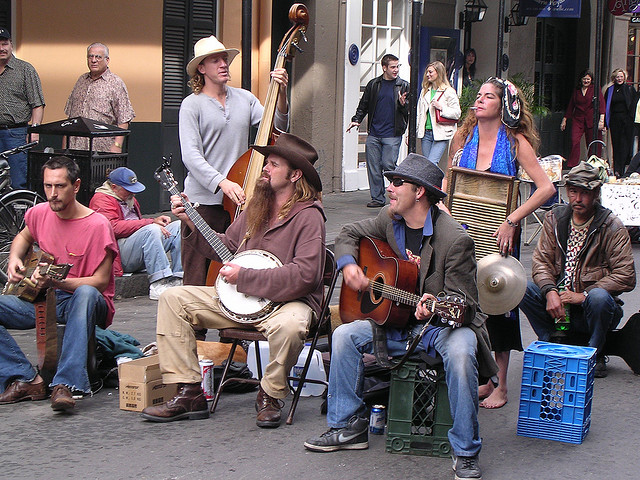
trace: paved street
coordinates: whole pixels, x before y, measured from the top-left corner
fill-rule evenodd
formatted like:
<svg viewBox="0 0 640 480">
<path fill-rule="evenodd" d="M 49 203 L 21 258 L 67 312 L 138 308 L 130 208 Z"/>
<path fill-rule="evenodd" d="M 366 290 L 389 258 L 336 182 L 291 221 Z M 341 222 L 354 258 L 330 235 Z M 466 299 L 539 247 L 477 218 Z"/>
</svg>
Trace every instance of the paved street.
<svg viewBox="0 0 640 480">
<path fill-rule="evenodd" d="M 1 478 L 91 479 L 203 479 L 296 478 L 313 480 L 330 478 L 375 479 L 421 478 L 427 480 L 452 479 L 451 460 L 440 458 L 385 453 L 385 436 L 370 435 L 370 448 L 365 451 L 346 451 L 324 454 L 306 452 L 302 445 L 305 439 L 326 430 L 325 418 L 320 413 L 320 398 L 301 398 L 293 425 L 272 430 L 260 429 L 255 425 L 254 394 L 223 394 L 216 414 L 207 420 L 155 424 L 141 421 L 139 414 L 118 410 L 118 389 L 107 389 L 80 401 L 75 413 L 70 415 L 53 414 L 48 401 L 0 406 L 0 434 L 3 440 Z M 501 409 L 491 411 L 480 409 L 480 424 L 483 446 L 480 458 L 485 480 L 537 478 L 554 479 L 638 479 L 637 445 L 640 441 L 639 380 L 620 358 L 612 357 L 609 363 L 609 377 L 595 381 L 590 432 L 582 446 L 516 436 L 523 353 L 514 351 L 509 374 L 509 403 Z M 135 337 L 144 345 L 154 340 L 156 303 L 144 297 L 122 299 L 116 302 L 116 315 L 112 328 Z M 342 224 L 377 213 L 364 206 L 369 199 L 368 191 L 325 195 L 328 243 L 332 243 Z M 16 338 L 35 364 L 35 337 L 33 331 L 16 333 Z M 623 295 L 626 304 L 624 320 L 640 309 L 637 293 Z M 524 316 L 521 322 L 524 346 L 536 340 Z M 524 247 L 522 262 L 529 274 L 532 247 Z M 640 244 L 634 248 L 637 269 L 640 264 Z"/>
</svg>

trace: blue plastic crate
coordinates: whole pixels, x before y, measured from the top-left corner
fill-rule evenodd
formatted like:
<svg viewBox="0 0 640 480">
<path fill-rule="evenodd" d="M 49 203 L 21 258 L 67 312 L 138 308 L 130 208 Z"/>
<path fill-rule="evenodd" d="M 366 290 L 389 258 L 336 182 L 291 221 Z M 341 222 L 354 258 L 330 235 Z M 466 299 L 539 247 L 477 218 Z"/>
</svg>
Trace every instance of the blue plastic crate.
<svg viewBox="0 0 640 480">
<path fill-rule="evenodd" d="M 555 344 L 537 341 L 531 344 L 525 351 L 524 357 L 519 415 L 517 433 L 520 435 L 574 443 L 582 443 L 590 426 L 596 348 Z"/>
</svg>

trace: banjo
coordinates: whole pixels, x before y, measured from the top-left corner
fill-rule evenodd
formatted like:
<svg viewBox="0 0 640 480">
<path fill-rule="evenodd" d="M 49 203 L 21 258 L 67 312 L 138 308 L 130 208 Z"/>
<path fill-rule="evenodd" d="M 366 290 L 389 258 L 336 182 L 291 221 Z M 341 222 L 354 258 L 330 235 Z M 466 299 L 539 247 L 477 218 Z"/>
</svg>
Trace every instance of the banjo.
<svg viewBox="0 0 640 480">
<path fill-rule="evenodd" d="M 221 309 L 228 318 L 239 323 L 248 324 L 257 323 L 261 321 L 281 306 L 281 304 L 261 297 L 253 296 L 238 292 L 236 286 L 227 282 L 222 276 L 218 275 L 215 284 Z M 191 203 L 183 199 L 183 203 L 186 213 L 212 248 L 224 263 L 231 261 L 242 267 L 256 269 L 276 268 L 283 265 L 278 258 L 266 251 L 256 249 L 243 251 L 234 256 L 219 238 L 216 233 L 206 222 Z M 154 173 L 155 179 L 169 192 L 173 195 L 180 195 L 178 188 L 170 167 L 171 156 Z"/>
</svg>

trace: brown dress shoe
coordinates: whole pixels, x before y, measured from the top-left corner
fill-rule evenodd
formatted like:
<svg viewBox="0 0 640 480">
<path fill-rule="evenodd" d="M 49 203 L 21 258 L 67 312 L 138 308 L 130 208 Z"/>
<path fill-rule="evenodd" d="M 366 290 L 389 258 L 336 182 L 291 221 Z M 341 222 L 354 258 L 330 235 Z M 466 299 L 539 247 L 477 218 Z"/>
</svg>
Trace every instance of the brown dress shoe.
<svg viewBox="0 0 640 480">
<path fill-rule="evenodd" d="M 157 406 L 146 407 L 141 414 L 142 418 L 150 421 L 159 422 L 167 422 L 184 419 L 188 419 L 192 420 L 209 418 L 209 408 L 203 391 L 200 384 L 179 384 L 177 396 L 161 405 Z"/>
<path fill-rule="evenodd" d="M 260 387 L 257 395 L 256 404 L 256 408 L 258 413 L 256 422 L 257 426 L 264 428 L 275 428 L 279 426 L 281 421 L 281 410 L 285 403 L 270 396 Z"/>
<path fill-rule="evenodd" d="M 55 411 L 65 411 L 73 409 L 75 407 L 76 403 L 72 396 L 71 392 L 68 387 L 62 384 L 59 384 L 54 386 L 51 397 L 51 408 Z"/>
<path fill-rule="evenodd" d="M 0 404 L 7 404 L 16 403 L 25 400 L 42 400 L 46 398 L 46 389 L 43 381 L 37 384 L 14 380 L 0 396 Z"/>
</svg>

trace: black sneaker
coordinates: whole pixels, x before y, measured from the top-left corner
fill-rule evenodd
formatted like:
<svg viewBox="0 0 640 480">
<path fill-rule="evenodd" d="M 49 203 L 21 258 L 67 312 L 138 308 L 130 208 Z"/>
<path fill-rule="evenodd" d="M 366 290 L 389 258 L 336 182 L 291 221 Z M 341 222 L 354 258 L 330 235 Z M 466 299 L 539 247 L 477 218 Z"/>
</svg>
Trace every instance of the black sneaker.
<svg viewBox="0 0 640 480">
<path fill-rule="evenodd" d="M 305 448 L 318 452 L 330 452 L 345 449 L 367 449 L 369 445 L 368 442 L 368 420 L 354 415 L 349 421 L 347 427 L 337 428 L 331 428 L 320 436 L 309 439 L 304 443 Z"/>
<path fill-rule="evenodd" d="M 477 455 L 472 457 L 465 457 L 452 455 L 453 463 L 452 467 L 455 473 L 455 480 L 481 480 L 482 476 L 479 464 L 479 460 Z"/>
<path fill-rule="evenodd" d="M 595 367 L 594 376 L 597 378 L 603 378 L 607 377 L 608 374 L 606 364 L 607 358 L 604 356 L 597 358 Z"/>
</svg>

